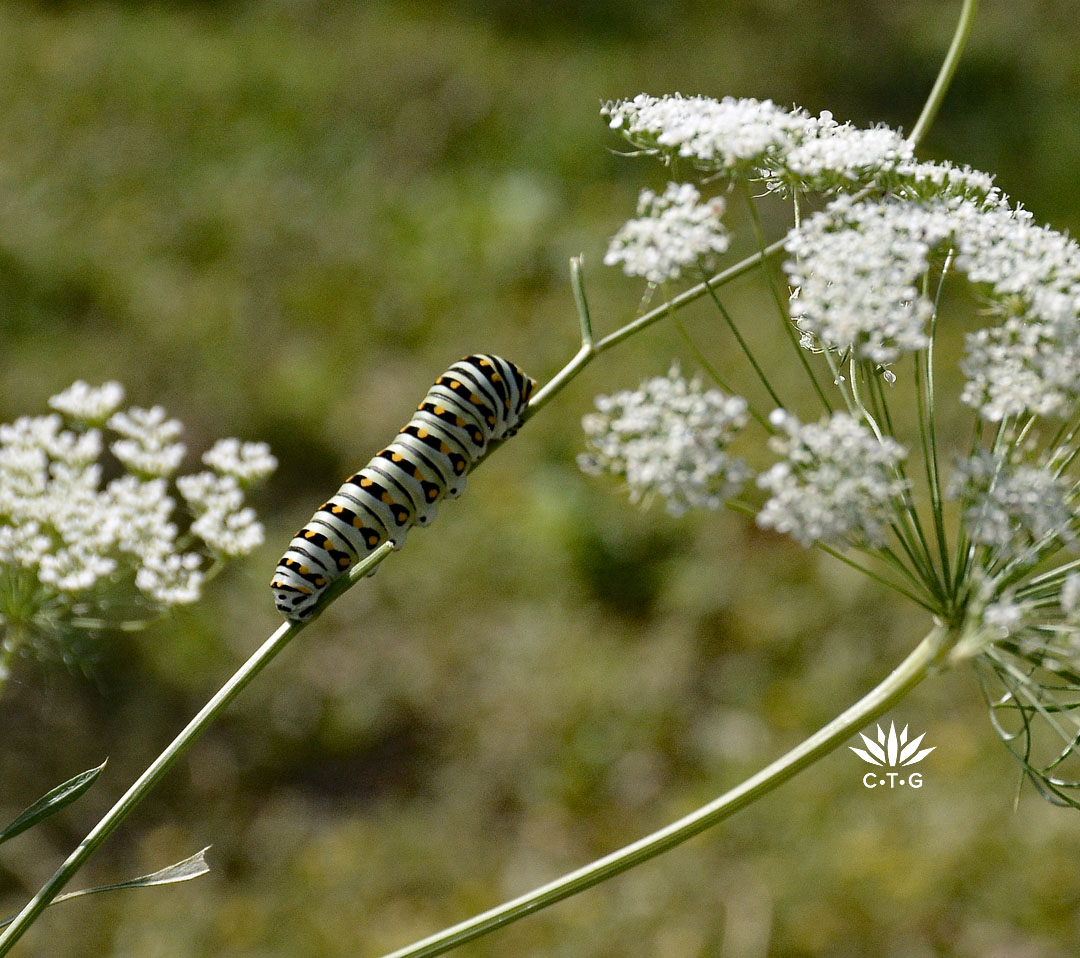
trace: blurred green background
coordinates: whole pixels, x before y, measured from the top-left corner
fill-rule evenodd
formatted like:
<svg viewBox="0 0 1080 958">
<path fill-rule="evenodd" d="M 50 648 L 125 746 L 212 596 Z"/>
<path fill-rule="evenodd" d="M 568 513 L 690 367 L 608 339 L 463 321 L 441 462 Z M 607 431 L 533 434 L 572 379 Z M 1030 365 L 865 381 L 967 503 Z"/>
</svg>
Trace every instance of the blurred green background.
<svg viewBox="0 0 1080 958">
<path fill-rule="evenodd" d="M 950 38 L 958 3 L 599 0 L 332 3 L 314 0 L 43 2 L 0 4 L 0 422 L 33 411 L 74 379 L 123 381 L 134 404 L 160 403 L 185 422 L 191 458 L 222 434 L 270 441 L 282 467 L 256 503 L 269 528 L 266 547 L 211 586 L 204 602 L 145 634 L 107 637 L 83 675 L 24 661 L 0 701 L 0 819 L 7 820 L 49 786 L 109 756 L 103 781 L 69 813 L 0 850 L 0 915 L 15 910 L 162 746 L 277 623 L 266 583 L 280 550 L 321 499 L 401 425 L 434 376 L 466 351 L 498 351 L 546 380 L 577 347 L 566 259 L 583 251 L 596 324 L 607 330 L 634 314 L 641 287 L 598 265 L 609 235 L 631 214 L 639 187 L 664 183 L 658 165 L 619 157 L 597 109 L 603 100 L 644 91 L 764 96 L 860 122 L 912 126 Z M 22 956 L 305 958 L 377 955 L 492 905 L 657 828 L 752 773 L 876 683 L 928 627 L 922 615 L 840 566 L 724 514 L 671 518 L 631 507 L 613 484 L 583 478 L 573 463 L 591 396 L 694 361 L 664 324 L 599 360 L 472 481 L 467 495 L 301 636 L 96 856 L 75 884 L 105 883 L 155 869 L 211 843 L 212 875 L 178 888 L 130 892 L 63 905 L 46 914 L 15 951 Z M 893 716 L 935 745 L 921 791 L 864 791 L 861 763 L 845 748 L 729 822 L 660 859 L 458 952 L 470 956 L 832 956 L 1054 958 L 1080 951 L 1080 817 L 1025 792 L 1014 809 L 1017 767 L 993 734 L 973 675 L 957 671 L 925 683 Z M 1080 28 L 1073 3 L 987 3 L 925 153 L 997 172 L 1000 186 L 1059 229 L 1080 226 Z M 731 302 L 750 324 L 769 307 L 749 281 L 732 289 Z M 711 316 L 704 307 L 687 318 L 708 346 Z M 738 368 L 727 347 L 710 353 L 725 370 Z"/>
</svg>

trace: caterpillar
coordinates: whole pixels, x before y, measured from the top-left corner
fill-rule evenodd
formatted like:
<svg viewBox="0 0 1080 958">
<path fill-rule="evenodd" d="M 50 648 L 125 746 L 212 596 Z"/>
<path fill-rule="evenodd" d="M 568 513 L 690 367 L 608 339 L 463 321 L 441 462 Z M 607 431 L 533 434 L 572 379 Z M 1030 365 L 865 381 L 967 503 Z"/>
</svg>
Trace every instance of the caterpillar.
<svg viewBox="0 0 1080 958">
<path fill-rule="evenodd" d="M 311 615 L 328 585 L 384 541 L 392 541 L 395 549 L 401 548 L 412 525 L 427 526 L 435 517 L 438 500 L 456 498 L 465 490 L 467 473 L 486 456 L 490 443 L 515 435 L 536 382 L 513 363 L 497 356 L 477 354 L 462 358 L 437 379 L 397 438 L 348 479 L 293 538 L 276 568 L 270 584 L 278 611 L 290 620 L 301 621 Z"/>
</svg>

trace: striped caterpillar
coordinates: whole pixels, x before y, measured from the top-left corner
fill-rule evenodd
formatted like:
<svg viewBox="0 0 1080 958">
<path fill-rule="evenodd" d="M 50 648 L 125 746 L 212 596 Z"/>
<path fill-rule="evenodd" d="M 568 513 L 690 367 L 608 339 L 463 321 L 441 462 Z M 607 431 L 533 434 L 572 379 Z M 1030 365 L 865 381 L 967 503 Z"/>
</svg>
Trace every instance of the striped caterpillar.
<svg viewBox="0 0 1080 958">
<path fill-rule="evenodd" d="M 396 549 L 402 547 L 411 525 L 425 526 L 434 519 L 438 500 L 458 497 L 466 486 L 466 473 L 485 457 L 490 443 L 515 435 L 535 384 L 517 365 L 494 355 L 471 355 L 452 365 L 431 387 L 412 418 L 389 446 L 377 453 L 366 466 L 351 476 L 295 536 L 279 562 L 271 582 L 277 609 L 288 619 L 301 622 L 314 611 L 328 585 L 384 541 L 392 541 Z"/>
</svg>

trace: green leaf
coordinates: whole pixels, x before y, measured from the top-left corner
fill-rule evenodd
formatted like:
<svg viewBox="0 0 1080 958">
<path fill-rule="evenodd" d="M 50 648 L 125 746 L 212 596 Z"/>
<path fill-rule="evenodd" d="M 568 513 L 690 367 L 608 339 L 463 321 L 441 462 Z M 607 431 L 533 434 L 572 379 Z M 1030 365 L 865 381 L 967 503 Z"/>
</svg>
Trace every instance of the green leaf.
<svg viewBox="0 0 1080 958">
<path fill-rule="evenodd" d="M 1 843 L 30 828 L 73 802 L 92 786 L 105 767 L 104 761 L 101 765 L 80 773 L 47 793 L 27 808 L 10 824 L 0 834 Z"/>
<path fill-rule="evenodd" d="M 79 890 L 56 897 L 50 904 L 54 905 L 63 901 L 98 893 L 130 888 L 145 887 L 183 882 L 208 874 L 210 869 L 205 859 L 205 853 L 212 846 L 208 846 L 192 856 L 158 871 L 119 883 Z M 0 929 L 11 923 L 13 917 L 0 921 Z"/>
</svg>

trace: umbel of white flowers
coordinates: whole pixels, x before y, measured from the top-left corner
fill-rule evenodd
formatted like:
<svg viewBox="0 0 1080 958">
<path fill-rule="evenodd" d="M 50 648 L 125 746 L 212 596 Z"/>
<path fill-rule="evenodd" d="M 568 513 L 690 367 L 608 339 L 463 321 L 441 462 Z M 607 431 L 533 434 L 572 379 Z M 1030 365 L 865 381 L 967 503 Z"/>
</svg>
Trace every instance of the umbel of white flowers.
<svg viewBox="0 0 1080 958">
<path fill-rule="evenodd" d="M 1080 688 L 1080 562 L 1077 558 L 1080 430 L 1080 245 L 1009 202 L 985 173 L 944 163 L 920 162 L 902 133 L 883 127 L 865 129 L 751 99 L 643 95 L 605 105 L 603 112 L 634 149 L 684 174 L 661 193 L 642 192 L 637 215 L 613 237 L 605 261 L 655 285 L 705 277 L 730 240 L 718 198 L 701 196 L 743 184 L 748 195 L 787 198 L 800 213 L 808 196 L 819 211 L 799 219 L 784 240 L 794 338 L 837 392 L 808 416 L 786 409 L 751 411 L 768 438 L 750 455 L 747 430 L 727 412 L 739 398 L 683 381 L 677 373 L 644 382 L 637 391 L 597 399 L 598 413 L 586 417 L 586 472 L 608 472 L 624 479 L 635 502 L 660 498 L 674 514 L 745 494 L 750 468 L 729 453 L 733 441 L 759 469 L 755 483 L 766 498 L 739 502 L 763 526 L 788 534 L 802 544 L 856 550 L 890 564 L 922 606 L 960 629 L 954 655 L 991 663 L 1016 714 L 1036 714 L 1058 729 L 1068 752 L 1080 738 L 1080 724 L 1053 694 Z M 941 283 L 946 274 L 966 275 L 980 301 L 983 326 L 965 334 L 959 397 L 972 411 L 972 439 L 960 455 L 936 448 L 932 353 Z M 910 395 L 919 425 L 910 435 L 894 436 L 889 406 Z M 961 525 L 947 528 L 943 501 L 958 500 Z M 900 390 L 892 366 L 906 360 L 914 366 Z M 669 399 L 686 393 L 701 398 L 690 410 Z M 1061 785 L 1048 771 L 1041 783 L 1052 792 Z"/>
<path fill-rule="evenodd" d="M 125 391 L 114 381 L 95 388 L 80 381 L 48 401 L 54 412 L 0 425 L 0 625 L 7 654 L 0 662 L 5 671 L 17 634 L 32 644 L 34 637 L 58 636 L 71 629 L 129 626 L 173 606 L 196 601 L 210 566 L 247 554 L 263 542 L 263 528 L 245 503 L 244 489 L 266 478 L 278 464 L 265 444 L 222 439 L 201 457 L 210 469 L 174 478 L 186 450 L 178 440 L 183 426 L 160 407 L 119 410 Z M 188 516 L 177 518 L 177 492 Z M 120 474 L 105 481 L 107 471 Z"/>
</svg>

